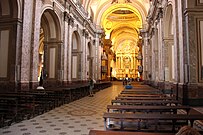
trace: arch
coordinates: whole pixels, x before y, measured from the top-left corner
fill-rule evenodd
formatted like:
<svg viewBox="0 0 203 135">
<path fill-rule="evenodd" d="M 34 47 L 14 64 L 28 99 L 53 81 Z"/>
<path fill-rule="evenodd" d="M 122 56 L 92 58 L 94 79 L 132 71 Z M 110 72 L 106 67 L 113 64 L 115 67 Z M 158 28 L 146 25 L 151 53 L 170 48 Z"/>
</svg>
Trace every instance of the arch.
<svg viewBox="0 0 203 135">
<path fill-rule="evenodd" d="M 165 26 L 164 27 L 164 35 L 165 37 L 169 37 L 169 36 L 173 35 L 173 29 L 172 31 L 173 26 L 172 28 L 173 22 L 173 14 L 171 13 L 173 13 L 172 9 L 172 5 L 170 4 L 166 7 L 165 11 L 164 18 L 163 18 Z"/>
<path fill-rule="evenodd" d="M 38 82 L 42 76 L 47 78 L 47 81 L 60 79 L 60 77 L 58 73 L 59 70 L 61 65 L 60 64 L 61 60 L 60 59 L 61 47 L 60 49 L 61 33 L 61 29 L 60 20 L 55 12 L 48 7 L 50 6 L 46 5 L 48 6 L 43 8 L 43 12 L 41 15 L 41 20 L 40 37 L 38 53 L 39 55 L 38 77 Z M 46 46 L 46 47 L 43 46 L 47 45 Z"/>
<path fill-rule="evenodd" d="M 49 9 L 46 9 L 42 15 L 41 22 L 41 27 L 43 28 L 45 35 L 45 41 L 47 41 L 51 39 L 60 40 L 61 36 L 61 29 L 60 29 L 61 27 L 58 16 L 56 14 L 53 10 Z"/>
<path fill-rule="evenodd" d="M 79 41 L 78 37 L 79 37 L 77 32 L 75 30 L 72 35 L 72 50 L 78 50 L 79 48 L 79 42 L 78 44 Z"/>
<path fill-rule="evenodd" d="M 78 31 L 73 31 L 72 36 L 72 50 L 82 51 L 81 50 L 81 42 L 80 33 L 79 35 Z"/>
<path fill-rule="evenodd" d="M 20 0 L 1 0 L 0 3 L 0 21 L 1 19 L 0 28 L 0 62 L 1 60 L 0 67 L 0 89 L 5 86 L 5 88 L 9 88 L 13 91 L 16 84 L 18 84 L 14 82 L 19 79 L 19 74 L 21 74 L 15 70 L 20 67 L 15 66 L 20 64 L 16 57 L 20 55 L 20 52 L 17 50 L 19 45 L 18 42 L 19 41 L 21 37 L 17 36 L 20 29 L 20 25 L 17 25 L 21 22 L 17 20 L 21 19 L 19 15 L 22 11 L 21 7 L 19 6 L 20 4 Z"/>
<path fill-rule="evenodd" d="M 72 40 L 71 45 L 72 51 L 71 66 L 72 64 L 71 71 L 71 77 L 73 81 L 76 81 L 81 79 L 81 62 L 82 58 L 80 57 L 82 57 L 81 52 L 81 39 L 79 35 L 78 31 L 73 31 L 72 36 Z"/>
<path fill-rule="evenodd" d="M 147 15 L 147 11 L 146 11 L 144 6 L 140 3 L 138 1 L 130 3 L 131 4 L 125 5 L 121 4 L 117 4 L 117 6 L 113 6 L 108 0 L 107 2 L 103 3 L 103 5 L 98 8 L 97 11 L 94 16 L 95 16 L 95 20 L 96 24 L 101 24 L 101 21 L 103 17 L 103 13 L 112 7 L 112 12 L 119 9 L 120 8 L 125 8 L 141 15 L 140 21 L 141 20 L 143 22 L 145 22 L 145 19 Z"/>
<path fill-rule="evenodd" d="M 164 67 L 165 81 L 170 81 L 174 79 L 174 45 L 173 28 L 173 8 L 171 3 L 168 3 L 168 4 L 165 8 L 163 20 L 164 24 L 164 34 L 165 44 L 164 42 L 165 46 L 165 58 L 164 62 L 165 60 Z"/>
<path fill-rule="evenodd" d="M 21 18 L 20 13 L 22 13 L 22 9 L 20 5 L 21 5 L 21 1 L 19 0 L 1 0 L 0 3 L 0 16 L 2 16 L 6 18 Z"/>
</svg>

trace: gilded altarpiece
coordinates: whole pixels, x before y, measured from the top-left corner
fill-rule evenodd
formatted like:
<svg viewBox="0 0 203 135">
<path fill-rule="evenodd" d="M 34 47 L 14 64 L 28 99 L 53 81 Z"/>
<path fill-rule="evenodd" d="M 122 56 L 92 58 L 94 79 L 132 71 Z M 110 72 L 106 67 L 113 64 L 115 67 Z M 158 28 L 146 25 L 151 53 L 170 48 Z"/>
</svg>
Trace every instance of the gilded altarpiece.
<svg viewBox="0 0 203 135">
<path fill-rule="evenodd" d="M 130 45 L 126 44 L 128 45 L 121 45 L 123 46 L 119 48 L 116 53 L 116 78 L 120 78 L 120 79 L 125 77 L 127 76 L 131 78 L 135 78 L 139 77 L 138 68 L 139 64 L 140 66 L 141 64 L 137 59 L 138 54 L 139 52 L 139 48 L 138 46 Z"/>
</svg>

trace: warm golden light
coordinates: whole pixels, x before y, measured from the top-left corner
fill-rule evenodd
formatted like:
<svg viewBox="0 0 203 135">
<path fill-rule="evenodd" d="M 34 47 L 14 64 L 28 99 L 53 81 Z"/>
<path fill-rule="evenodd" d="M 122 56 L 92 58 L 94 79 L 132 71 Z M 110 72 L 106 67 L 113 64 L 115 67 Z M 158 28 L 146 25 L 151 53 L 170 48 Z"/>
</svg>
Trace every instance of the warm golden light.
<svg viewBox="0 0 203 135">
<path fill-rule="evenodd" d="M 140 37 L 139 36 L 139 29 L 141 28 L 142 24 L 142 19 L 140 14 L 137 9 L 128 4 L 114 4 L 104 12 L 102 18 L 101 24 L 105 32 L 105 39 L 111 40 L 112 47 L 109 49 L 113 52 L 115 52 L 116 60 L 114 66 L 110 66 L 112 67 L 112 76 L 119 78 L 122 78 L 126 76 L 135 78 L 140 75 L 138 74 L 137 73 L 137 67 L 140 63 L 138 62 L 136 58 L 138 54 L 139 50 L 138 43 Z"/>
</svg>

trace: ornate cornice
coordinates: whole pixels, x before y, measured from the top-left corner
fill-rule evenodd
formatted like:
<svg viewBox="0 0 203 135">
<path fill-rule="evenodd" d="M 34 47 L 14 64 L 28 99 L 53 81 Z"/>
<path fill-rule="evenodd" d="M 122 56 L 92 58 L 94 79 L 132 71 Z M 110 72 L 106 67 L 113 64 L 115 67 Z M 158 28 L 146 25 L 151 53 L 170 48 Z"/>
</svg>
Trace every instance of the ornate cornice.
<svg viewBox="0 0 203 135">
<path fill-rule="evenodd" d="M 94 37 L 95 37 L 96 26 L 95 25 L 91 20 L 92 19 L 88 17 L 88 13 L 85 11 L 84 7 L 77 3 L 72 2 L 72 1 L 69 0 L 67 1 L 71 8 L 69 12 L 71 15 L 72 13 L 72 18 L 74 18 L 74 20 L 83 25 L 86 30 L 88 30 L 89 33 Z"/>
</svg>

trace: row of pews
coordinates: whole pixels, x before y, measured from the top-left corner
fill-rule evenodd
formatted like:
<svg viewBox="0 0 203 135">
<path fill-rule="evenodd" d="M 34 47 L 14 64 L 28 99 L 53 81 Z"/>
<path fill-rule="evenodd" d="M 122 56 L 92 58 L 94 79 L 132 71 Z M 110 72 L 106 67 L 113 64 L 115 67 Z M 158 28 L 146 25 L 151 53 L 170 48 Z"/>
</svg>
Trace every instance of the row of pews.
<svg viewBox="0 0 203 135">
<path fill-rule="evenodd" d="M 76 86 L 75 84 L 69 85 L 65 87 L 59 87 L 42 89 L 22 90 L 14 92 L 1 92 L 0 95 L 0 127 L 8 126 L 12 124 L 12 123 L 19 122 L 25 119 L 29 119 L 44 113 L 62 105 L 65 104 L 69 103 L 73 101 L 89 95 L 89 84 L 87 83 L 77 84 Z M 95 84 L 95 90 L 99 90 L 109 86 L 112 84 L 109 82 L 103 82 Z"/>
<path fill-rule="evenodd" d="M 110 134 L 115 135 L 145 135 L 170 135 L 174 134 L 179 130 L 181 126 L 186 125 L 194 126 L 194 121 L 199 120 L 203 120 L 203 114 L 194 114 L 190 113 L 192 108 L 188 106 L 181 105 L 181 102 L 177 100 L 173 95 L 169 95 L 165 94 L 161 91 L 144 85 L 135 86 L 131 89 L 124 89 L 115 99 L 111 101 L 112 105 L 107 105 L 107 112 L 103 113 L 105 131 L 90 130 L 89 135 L 106 135 Z M 186 113 L 180 113 L 179 114 L 180 110 Z"/>
</svg>

